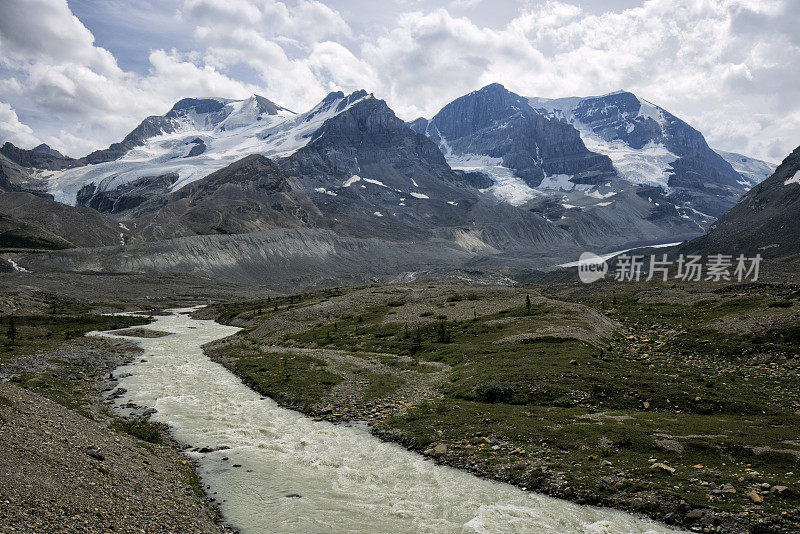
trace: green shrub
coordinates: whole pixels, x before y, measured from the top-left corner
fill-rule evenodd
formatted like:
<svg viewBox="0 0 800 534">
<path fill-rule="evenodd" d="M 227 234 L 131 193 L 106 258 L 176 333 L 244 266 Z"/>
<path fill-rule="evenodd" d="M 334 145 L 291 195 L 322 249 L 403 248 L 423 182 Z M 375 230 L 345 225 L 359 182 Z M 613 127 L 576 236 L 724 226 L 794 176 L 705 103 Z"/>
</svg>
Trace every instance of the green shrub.
<svg viewBox="0 0 800 534">
<path fill-rule="evenodd" d="M 512 384 L 496 381 L 489 382 L 478 384 L 473 391 L 473 397 L 475 401 L 493 404 L 498 403 L 510 403 L 516 392 L 515 388 Z"/>
<path fill-rule="evenodd" d="M 143 419 L 117 419 L 109 425 L 111 429 L 126 433 L 137 438 L 150 443 L 159 444 L 163 442 L 163 435 L 158 425 Z"/>
</svg>

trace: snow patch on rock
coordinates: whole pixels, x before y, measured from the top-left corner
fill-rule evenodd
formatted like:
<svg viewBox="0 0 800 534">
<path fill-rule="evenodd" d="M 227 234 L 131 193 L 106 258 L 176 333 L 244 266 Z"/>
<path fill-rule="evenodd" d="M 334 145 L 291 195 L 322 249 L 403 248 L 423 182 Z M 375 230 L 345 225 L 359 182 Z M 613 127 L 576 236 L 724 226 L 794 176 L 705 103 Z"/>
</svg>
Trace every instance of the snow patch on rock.
<svg viewBox="0 0 800 534">
<path fill-rule="evenodd" d="M 800 184 L 800 170 L 795 173 L 793 177 L 788 179 L 784 182 L 784 185 L 787 186 L 791 184 Z"/>
<path fill-rule="evenodd" d="M 501 165 L 503 159 L 480 155 L 469 154 L 456 156 L 448 151 L 444 153 L 448 163 L 453 169 L 474 172 L 481 172 L 487 175 L 494 182 L 492 186 L 480 191 L 489 193 L 499 200 L 515 206 L 519 206 L 536 197 L 538 193 L 520 178 L 514 175 L 512 170 Z"/>
<path fill-rule="evenodd" d="M 10 264 L 15 271 L 25 273 L 29 273 L 32 272 L 28 270 L 23 267 L 19 266 L 16 262 L 9 258 L 7 258 L 8 263 Z"/>
<path fill-rule="evenodd" d="M 348 187 L 360 181 L 362 179 L 357 175 L 353 175 L 352 177 L 348 179 L 344 182 L 342 187 Z"/>
</svg>

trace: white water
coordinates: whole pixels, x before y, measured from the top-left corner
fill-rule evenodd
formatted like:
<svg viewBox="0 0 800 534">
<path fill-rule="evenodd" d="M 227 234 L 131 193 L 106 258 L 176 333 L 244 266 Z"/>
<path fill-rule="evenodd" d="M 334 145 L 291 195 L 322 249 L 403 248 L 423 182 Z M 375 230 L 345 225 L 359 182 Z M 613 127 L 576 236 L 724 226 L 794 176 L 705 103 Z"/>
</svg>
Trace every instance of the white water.
<svg viewBox="0 0 800 534">
<path fill-rule="evenodd" d="M 224 368 L 206 358 L 200 345 L 234 334 L 239 329 L 180 315 L 158 317 L 149 328 L 173 333 L 163 338 L 128 338 L 144 348 L 143 361 L 116 370 L 118 376 L 131 373 L 118 384 L 128 391 L 118 404 L 132 402 L 157 409 L 152 420 L 168 423 L 177 439 L 192 447 L 228 446 L 232 449 L 197 455 L 202 481 L 219 502 L 225 519 L 244 533 L 315 532 L 413 533 L 420 532 L 453 533 L 652 533 L 673 532 L 666 527 L 612 510 L 580 506 L 472 476 L 466 472 L 440 466 L 398 446 L 382 442 L 362 429 L 313 421 L 297 412 L 286 409 L 250 390 Z"/>
</svg>

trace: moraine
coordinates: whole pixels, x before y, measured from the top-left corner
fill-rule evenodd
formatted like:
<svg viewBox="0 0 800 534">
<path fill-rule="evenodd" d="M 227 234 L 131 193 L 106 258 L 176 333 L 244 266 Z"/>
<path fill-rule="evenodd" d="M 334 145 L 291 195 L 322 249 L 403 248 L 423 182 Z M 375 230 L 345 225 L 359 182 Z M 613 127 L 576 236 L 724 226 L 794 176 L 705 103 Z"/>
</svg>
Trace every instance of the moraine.
<svg viewBox="0 0 800 534">
<path fill-rule="evenodd" d="M 236 333 L 239 329 L 189 317 L 187 308 L 173 315 L 158 317 L 148 328 L 172 334 L 157 338 L 128 338 L 145 349 L 141 361 L 120 368 L 114 373 L 124 377 L 118 386 L 128 391 L 116 401 L 118 409 L 129 402 L 156 409 L 151 420 L 168 424 L 175 438 L 193 449 L 230 447 L 205 454 L 188 453 L 199 460 L 199 473 L 208 494 L 216 499 L 226 520 L 243 533 L 308 532 L 451 532 L 456 533 L 489 532 L 620 533 L 651 533 L 674 532 L 665 526 L 613 510 L 581 506 L 519 489 L 510 485 L 489 481 L 449 467 L 439 466 L 419 455 L 375 438 L 364 428 L 314 421 L 255 393 L 222 366 L 205 357 L 201 345 Z M 95 335 L 119 337 L 110 332 Z"/>
</svg>

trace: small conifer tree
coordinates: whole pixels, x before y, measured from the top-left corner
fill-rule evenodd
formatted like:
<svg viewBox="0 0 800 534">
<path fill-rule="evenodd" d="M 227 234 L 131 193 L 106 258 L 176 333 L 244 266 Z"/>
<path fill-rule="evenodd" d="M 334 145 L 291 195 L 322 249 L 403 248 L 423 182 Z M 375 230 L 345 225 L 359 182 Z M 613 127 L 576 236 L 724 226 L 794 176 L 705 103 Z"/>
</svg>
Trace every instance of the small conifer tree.
<svg viewBox="0 0 800 534">
<path fill-rule="evenodd" d="M 17 336 L 17 331 L 15 323 L 15 319 L 12 314 L 9 318 L 9 322 L 6 334 L 10 344 L 14 346 Z"/>
</svg>

